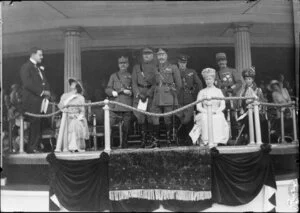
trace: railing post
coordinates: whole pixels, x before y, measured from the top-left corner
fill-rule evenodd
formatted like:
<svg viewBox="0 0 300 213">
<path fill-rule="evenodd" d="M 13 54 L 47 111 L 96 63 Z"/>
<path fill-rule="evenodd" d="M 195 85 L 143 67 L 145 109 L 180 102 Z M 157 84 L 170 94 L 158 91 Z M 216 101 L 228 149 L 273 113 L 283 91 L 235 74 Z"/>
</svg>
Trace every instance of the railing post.
<svg viewBox="0 0 300 213">
<path fill-rule="evenodd" d="M 285 135 L 284 122 L 284 112 L 285 108 L 283 107 L 281 107 L 280 110 L 281 126 L 281 143 L 286 143 L 285 139 Z"/>
<path fill-rule="evenodd" d="M 97 140 L 96 125 L 97 125 L 96 122 L 96 115 L 95 114 L 91 115 L 93 116 L 93 136 L 94 150 L 97 151 Z"/>
<path fill-rule="evenodd" d="M 105 106 L 103 107 L 104 113 L 104 120 L 105 136 L 105 147 L 104 151 L 106 152 L 110 152 L 111 151 L 110 138 L 110 117 L 109 113 L 110 115 L 109 106 L 108 107 L 109 100 L 107 99 L 104 100 Z"/>
<path fill-rule="evenodd" d="M 9 140 L 9 150 L 11 153 L 14 149 L 13 150 L 12 135 L 12 129 L 13 127 L 12 120 L 9 120 L 8 125 L 9 123 L 9 130 L 8 134 Z"/>
<path fill-rule="evenodd" d="M 22 114 L 20 117 L 20 147 L 19 151 L 20 153 L 24 153 L 24 118 Z"/>
<path fill-rule="evenodd" d="M 229 139 L 233 138 L 232 137 L 231 122 L 231 109 L 227 109 L 227 121 L 229 128 Z"/>
<path fill-rule="evenodd" d="M 260 124 L 259 111 L 259 102 L 256 100 L 255 99 L 253 106 L 254 104 L 254 111 L 255 127 L 256 138 L 256 142 L 258 145 L 262 144 L 261 135 L 261 128 Z"/>
<path fill-rule="evenodd" d="M 249 129 L 249 145 L 253 145 L 255 144 L 254 135 L 254 130 L 253 115 L 253 106 L 254 105 L 250 104 L 246 107 L 248 108 L 248 113 Z"/>
<path fill-rule="evenodd" d="M 209 99 L 207 105 L 208 106 L 207 110 L 207 114 L 208 128 L 208 144 L 211 145 L 212 145 L 214 141 L 212 140 L 214 140 L 213 137 L 213 122 L 212 115 L 213 117 L 212 112 L 212 104 L 211 99 Z"/>
<path fill-rule="evenodd" d="M 293 142 L 296 143 L 300 142 L 298 141 L 297 130 L 296 112 L 295 101 L 293 101 L 292 111 L 293 127 L 293 134 L 294 138 Z"/>
</svg>

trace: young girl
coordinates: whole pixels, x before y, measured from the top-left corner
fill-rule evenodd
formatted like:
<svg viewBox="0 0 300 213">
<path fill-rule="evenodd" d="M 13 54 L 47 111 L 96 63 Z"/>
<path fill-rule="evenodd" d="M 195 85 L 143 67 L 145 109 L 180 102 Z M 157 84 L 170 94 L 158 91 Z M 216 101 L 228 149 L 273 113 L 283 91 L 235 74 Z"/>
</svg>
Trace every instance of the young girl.
<svg viewBox="0 0 300 213">
<path fill-rule="evenodd" d="M 68 150 L 72 152 L 80 152 L 85 151 L 85 140 L 89 139 L 89 132 L 86 118 L 85 117 L 85 108 L 81 106 L 64 108 L 63 107 L 67 105 L 75 105 L 84 104 L 86 99 L 82 96 L 83 92 L 83 88 L 80 82 L 72 78 L 68 80 L 71 90 L 71 91 L 66 93 L 62 95 L 60 102 L 57 106 L 61 109 L 67 114 L 65 122 L 62 121 L 61 124 L 66 123 L 64 128 L 62 128 L 67 135 L 67 143 L 67 147 L 63 147 L 64 151 Z M 55 151 L 60 151 L 58 146 Z M 60 132 L 59 134 L 64 134 Z"/>
</svg>

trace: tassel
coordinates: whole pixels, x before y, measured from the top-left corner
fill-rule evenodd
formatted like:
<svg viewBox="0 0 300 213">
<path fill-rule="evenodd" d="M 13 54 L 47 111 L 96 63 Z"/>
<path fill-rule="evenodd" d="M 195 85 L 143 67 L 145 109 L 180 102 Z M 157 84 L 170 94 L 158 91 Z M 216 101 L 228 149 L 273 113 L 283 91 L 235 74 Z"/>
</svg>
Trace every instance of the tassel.
<svg viewBox="0 0 300 213">
<path fill-rule="evenodd" d="M 201 191 L 195 192 L 195 191 L 173 190 L 152 189 L 146 190 L 142 190 L 138 189 L 136 190 L 129 190 L 111 191 L 109 192 L 110 200 L 117 200 L 115 201 L 122 200 L 132 198 L 138 198 L 152 200 L 173 200 L 192 201 L 197 201 L 201 200 L 210 199 L 211 197 L 211 191 Z"/>
</svg>

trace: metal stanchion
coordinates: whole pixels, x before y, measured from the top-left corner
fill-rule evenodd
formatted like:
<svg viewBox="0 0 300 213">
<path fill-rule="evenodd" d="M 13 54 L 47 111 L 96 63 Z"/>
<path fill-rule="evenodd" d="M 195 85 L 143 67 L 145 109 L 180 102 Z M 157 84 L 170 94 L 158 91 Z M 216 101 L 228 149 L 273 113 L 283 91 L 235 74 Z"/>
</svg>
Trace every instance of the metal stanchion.
<svg viewBox="0 0 300 213">
<path fill-rule="evenodd" d="M 20 119 L 20 147 L 19 151 L 20 153 L 24 153 L 24 118 L 21 114 Z"/>
<path fill-rule="evenodd" d="M 231 122 L 231 109 L 227 109 L 227 121 L 229 128 L 229 139 L 233 138 L 232 137 L 232 133 Z"/>
<path fill-rule="evenodd" d="M 293 127 L 293 134 L 294 138 L 293 142 L 296 143 L 300 142 L 298 141 L 297 130 L 297 126 L 296 115 L 295 102 L 293 101 L 292 111 Z"/>
<path fill-rule="evenodd" d="M 96 124 L 97 126 L 96 121 L 96 115 L 95 114 L 91 115 L 93 116 L 93 136 L 94 150 L 97 151 L 97 136 L 96 133 L 97 135 L 96 130 Z"/>
<path fill-rule="evenodd" d="M 281 107 L 280 111 L 281 125 L 281 143 L 286 143 L 285 139 L 285 135 L 284 122 L 284 112 L 285 108 L 283 107 Z"/>
<path fill-rule="evenodd" d="M 103 107 L 104 113 L 104 120 L 105 136 L 105 147 L 104 151 L 106 152 L 110 152 L 111 151 L 110 136 L 110 126 L 109 105 L 108 107 L 109 100 L 107 99 L 104 100 L 105 106 Z"/>
<path fill-rule="evenodd" d="M 255 130 L 256 136 L 256 142 L 258 145 L 262 144 L 261 133 L 260 119 L 259 116 L 259 104 L 257 100 L 255 101 L 254 102 L 254 114 L 255 124 L 255 128 L 256 132 Z"/>
<path fill-rule="evenodd" d="M 207 112 L 208 128 L 208 144 L 211 145 L 213 144 L 213 124 L 212 115 L 213 117 L 212 112 L 212 104 L 211 100 L 208 100 L 207 107 L 208 105 Z"/>
<path fill-rule="evenodd" d="M 254 130 L 253 115 L 253 106 L 254 105 L 250 104 L 246 107 L 248 108 L 248 113 L 249 129 L 249 134 L 250 140 L 249 145 L 253 145 L 255 144 L 254 135 Z"/>
</svg>

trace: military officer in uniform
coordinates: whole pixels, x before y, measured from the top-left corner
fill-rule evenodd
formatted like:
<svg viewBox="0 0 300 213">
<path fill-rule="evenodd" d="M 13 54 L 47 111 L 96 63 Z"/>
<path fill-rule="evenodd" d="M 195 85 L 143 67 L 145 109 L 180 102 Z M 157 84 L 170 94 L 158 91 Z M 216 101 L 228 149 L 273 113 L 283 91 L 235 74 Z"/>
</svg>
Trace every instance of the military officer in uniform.
<svg viewBox="0 0 300 213">
<path fill-rule="evenodd" d="M 187 68 L 187 66 L 188 56 L 183 54 L 178 57 L 178 65 L 182 81 L 182 87 L 179 92 L 178 96 L 178 100 L 179 104 L 181 107 L 191 103 L 195 101 L 197 96 L 198 92 L 203 88 L 202 83 L 197 74 L 195 70 Z M 182 129 L 184 135 L 183 135 L 186 144 L 192 144 L 191 140 L 189 143 L 190 136 L 189 138 L 188 134 L 191 130 L 193 127 L 194 123 L 193 121 L 194 107 L 191 107 L 187 109 L 178 113 L 177 115 L 180 120 L 181 124 L 180 129 Z"/>
<path fill-rule="evenodd" d="M 239 73 L 236 69 L 228 67 L 227 64 L 227 58 L 225 53 L 217 53 L 216 56 L 216 60 L 219 67 L 218 74 L 217 72 L 216 79 L 216 86 L 220 88 L 222 91 L 225 97 L 238 96 L 243 84 L 241 73 Z M 234 113 L 231 113 L 230 120 L 231 120 L 231 124 L 232 136 L 236 136 L 237 132 L 236 123 L 236 116 L 234 116 Z M 230 102 L 226 102 L 226 108 L 228 109 L 235 110 L 237 106 L 237 102 L 231 101 Z"/>
<path fill-rule="evenodd" d="M 129 64 L 127 57 L 122 56 L 118 60 L 119 71 L 111 75 L 106 89 L 105 91 L 108 96 L 113 97 L 115 101 L 132 106 L 132 79 L 131 74 L 127 71 Z M 110 113 L 110 124 L 112 125 L 116 123 L 120 118 L 124 120 L 123 127 L 123 139 L 122 148 L 127 148 L 127 140 L 131 117 L 131 110 L 121 106 L 113 104 L 114 105 L 110 105 L 111 110 Z"/>
<path fill-rule="evenodd" d="M 156 86 L 154 90 L 153 104 L 152 105 L 151 112 L 159 113 L 172 111 L 178 104 L 177 92 L 181 89 L 182 85 L 181 81 L 180 72 L 177 66 L 169 63 L 167 59 L 168 59 L 167 50 L 160 48 L 157 53 L 157 58 L 159 63 L 155 78 L 156 80 Z M 159 136 L 159 117 L 152 117 L 153 121 L 154 128 L 153 137 L 153 147 L 158 147 L 160 146 L 158 138 Z M 172 130 L 171 121 L 171 116 L 167 116 L 169 117 L 164 117 L 167 132 L 167 136 L 168 146 L 171 142 L 170 140 L 171 128 Z"/>
<path fill-rule="evenodd" d="M 148 48 L 144 48 L 142 51 L 142 55 L 143 59 L 142 63 L 136 64 L 133 68 L 132 77 L 133 101 L 133 107 L 137 108 L 139 101 L 145 102 L 148 101 L 147 108 L 148 112 L 152 103 L 153 95 L 155 84 L 155 74 L 157 70 L 157 67 L 153 57 L 154 57 L 153 49 Z M 141 133 L 142 139 L 141 147 L 144 148 L 146 144 L 146 118 L 148 122 L 148 129 L 153 120 L 147 118 L 144 114 L 134 111 L 134 115 L 136 116 Z"/>
</svg>

